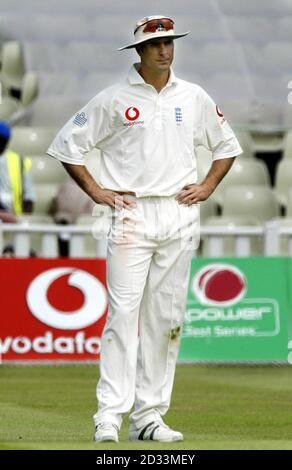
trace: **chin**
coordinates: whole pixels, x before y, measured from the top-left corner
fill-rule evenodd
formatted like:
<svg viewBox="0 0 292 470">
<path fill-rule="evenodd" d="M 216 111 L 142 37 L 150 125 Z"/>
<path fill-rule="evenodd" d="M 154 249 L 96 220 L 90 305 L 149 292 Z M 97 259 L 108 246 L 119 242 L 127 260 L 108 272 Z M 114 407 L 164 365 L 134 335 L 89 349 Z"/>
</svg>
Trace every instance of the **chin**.
<svg viewBox="0 0 292 470">
<path fill-rule="evenodd" d="M 166 63 L 164 64 L 159 64 L 158 67 L 160 70 L 168 70 L 170 67 L 170 63 Z"/>
</svg>

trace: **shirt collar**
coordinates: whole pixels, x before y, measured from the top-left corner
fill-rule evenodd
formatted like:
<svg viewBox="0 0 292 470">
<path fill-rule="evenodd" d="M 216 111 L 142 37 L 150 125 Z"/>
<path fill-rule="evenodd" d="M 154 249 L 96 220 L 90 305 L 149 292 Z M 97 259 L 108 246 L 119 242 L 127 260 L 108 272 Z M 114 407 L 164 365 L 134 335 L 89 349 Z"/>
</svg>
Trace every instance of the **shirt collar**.
<svg viewBox="0 0 292 470">
<path fill-rule="evenodd" d="M 128 80 L 131 85 L 141 84 L 145 84 L 144 80 L 137 70 L 140 64 L 141 63 L 134 63 L 128 73 Z M 172 67 L 170 70 L 170 76 L 166 86 L 167 87 L 177 83 L 177 79 L 174 73 Z"/>
</svg>

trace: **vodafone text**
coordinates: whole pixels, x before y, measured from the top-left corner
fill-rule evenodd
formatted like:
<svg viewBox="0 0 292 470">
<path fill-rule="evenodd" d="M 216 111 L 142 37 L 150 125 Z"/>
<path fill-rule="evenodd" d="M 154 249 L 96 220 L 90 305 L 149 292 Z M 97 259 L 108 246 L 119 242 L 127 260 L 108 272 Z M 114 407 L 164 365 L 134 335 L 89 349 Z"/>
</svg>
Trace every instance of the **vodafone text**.
<svg viewBox="0 0 292 470">
<path fill-rule="evenodd" d="M 18 354 L 25 354 L 31 351 L 41 354 L 47 354 L 55 352 L 62 354 L 83 354 L 86 352 L 93 355 L 96 355 L 100 353 L 100 337 L 92 337 L 86 338 L 85 333 L 81 331 L 76 333 L 75 337 L 61 336 L 54 338 L 52 332 L 48 331 L 42 336 L 38 336 L 33 339 L 23 336 L 14 337 L 8 336 L 4 339 L 0 339 L 0 353 L 5 354 L 12 351 Z"/>
</svg>

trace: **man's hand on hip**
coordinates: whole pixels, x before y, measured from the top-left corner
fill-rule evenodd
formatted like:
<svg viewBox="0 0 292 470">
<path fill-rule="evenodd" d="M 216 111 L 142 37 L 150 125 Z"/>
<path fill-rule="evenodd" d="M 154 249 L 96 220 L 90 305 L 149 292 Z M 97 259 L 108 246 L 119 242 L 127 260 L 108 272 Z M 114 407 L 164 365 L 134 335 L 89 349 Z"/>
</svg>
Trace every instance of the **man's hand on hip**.
<svg viewBox="0 0 292 470">
<path fill-rule="evenodd" d="M 68 173 L 88 196 L 92 198 L 92 200 L 98 204 L 104 204 L 117 209 L 133 207 L 136 203 L 127 199 L 124 194 L 120 194 L 117 192 L 110 190 L 101 188 L 97 183 L 88 170 L 84 165 L 80 165 L 70 164 L 63 162 L 62 163 Z"/>
<path fill-rule="evenodd" d="M 228 172 L 232 166 L 232 165 L 236 157 L 225 157 L 227 158 L 220 159 L 213 161 L 209 171 L 204 180 L 199 184 L 191 184 L 184 187 L 178 194 L 176 198 L 179 204 L 184 204 L 189 205 L 203 201 L 205 201 L 212 193 L 216 188 L 220 182 Z"/>
<path fill-rule="evenodd" d="M 201 183 L 202 184 L 193 184 L 185 186 L 177 195 L 175 199 L 177 200 L 179 204 L 184 204 L 189 206 L 196 203 L 203 201 L 204 201 L 209 197 L 212 192 L 212 189 L 205 184 Z"/>
<path fill-rule="evenodd" d="M 136 206 L 136 203 L 127 199 L 126 195 L 123 195 L 108 189 L 102 189 L 100 188 L 97 192 L 95 197 L 94 200 L 99 204 L 104 204 L 117 209 L 119 210 L 123 208 L 128 208 Z"/>
</svg>

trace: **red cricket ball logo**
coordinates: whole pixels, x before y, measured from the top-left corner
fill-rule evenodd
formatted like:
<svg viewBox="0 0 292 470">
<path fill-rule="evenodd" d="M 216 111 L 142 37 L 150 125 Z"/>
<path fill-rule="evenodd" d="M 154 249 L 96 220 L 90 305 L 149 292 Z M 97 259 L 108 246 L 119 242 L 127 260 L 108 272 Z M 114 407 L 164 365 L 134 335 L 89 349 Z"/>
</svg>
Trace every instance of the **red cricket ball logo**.
<svg viewBox="0 0 292 470">
<path fill-rule="evenodd" d="M 125 117 L 130 121 L 134 121 L 138 119 L 140 115 L 140 114 L 139 110 L 135 107 L 129 107 L 125 112 Z"/>
<path fill-rule="evenodd" d="M 231 265 L 218 263 L 214 263 L 204 267 L 197 272 L 193 279 L 192 286 L 194 294 L 198 301 L 199 302 L 204 305 L 230 306 L 240 301 L 245 295 L 247 287 L 247 282 L 243 273 L 237 268 Z"/>
</svg>

